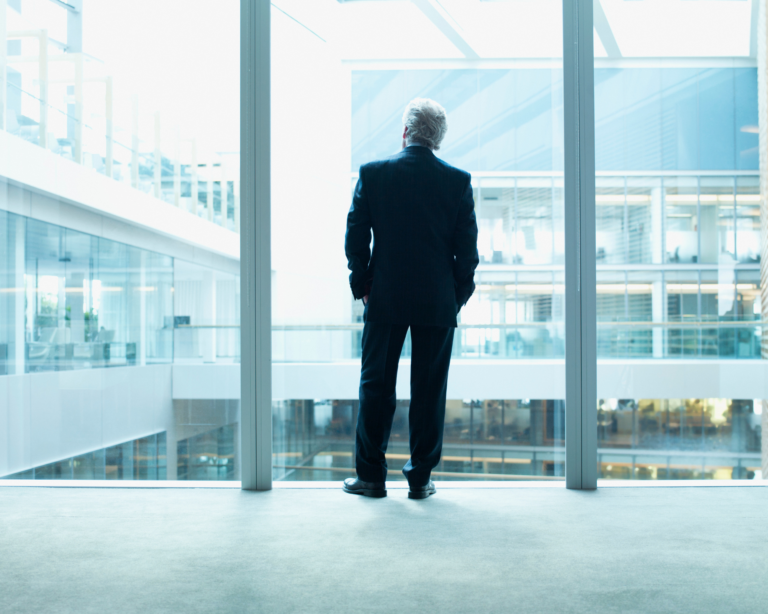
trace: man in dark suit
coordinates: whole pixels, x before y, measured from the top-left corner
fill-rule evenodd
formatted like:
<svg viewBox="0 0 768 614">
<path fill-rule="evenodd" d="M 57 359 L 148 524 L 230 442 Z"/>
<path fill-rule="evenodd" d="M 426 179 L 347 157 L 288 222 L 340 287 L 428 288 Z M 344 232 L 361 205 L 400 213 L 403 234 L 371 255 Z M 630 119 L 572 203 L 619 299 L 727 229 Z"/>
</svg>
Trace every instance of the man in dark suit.
<svg viewBox="0 0 768 614">
<path fill-rule="evenodd" d="M 445 109 L 430 99 L 414 99 L 404 112 L 403 150 L 390 158 L 362 165 L 348 217 L 345 246 L 353 296 L 365 302 L 359 411 L 355 447 L 357 476 L 344 481 L 345 492 L 375 497 L 386 496 L 385 482 L 387 467 L 385 456 L 396 406 L 395 386 L 398 362 L 407 331 L 410 327 L 412 344 L 409 425 L 411 457 L 402 471 L 409 482 L 409 498 L 423 499 L 436 492 L 430 476 L 441 456 L 448 373 L 457 314 L 474 291 L 473 273 L 478 263 L 477 230 L 470 174 L 449 165 L 435 156 L 447 129 Z M 375 241 L 371 252 L 371 232 Z"/>
</svg>

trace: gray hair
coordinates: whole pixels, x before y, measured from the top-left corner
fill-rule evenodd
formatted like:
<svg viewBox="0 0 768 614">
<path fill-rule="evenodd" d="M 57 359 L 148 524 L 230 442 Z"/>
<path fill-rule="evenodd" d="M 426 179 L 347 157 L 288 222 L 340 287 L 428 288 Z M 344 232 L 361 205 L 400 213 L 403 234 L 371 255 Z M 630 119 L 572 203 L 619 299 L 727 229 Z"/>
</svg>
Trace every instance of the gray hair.
<svg viewBox="0 0 768 614">
<path fill-rule="evenodd" d="M 425 146 L 433 150 L 438 150 L 447 130 L 447 119 L 445 109 L 438 103 L 430 99 L 422 98 L 416 98 L 407 104 L 403 117 L 403 124 L 407 129 L 406 142 Z"/>
</svg>

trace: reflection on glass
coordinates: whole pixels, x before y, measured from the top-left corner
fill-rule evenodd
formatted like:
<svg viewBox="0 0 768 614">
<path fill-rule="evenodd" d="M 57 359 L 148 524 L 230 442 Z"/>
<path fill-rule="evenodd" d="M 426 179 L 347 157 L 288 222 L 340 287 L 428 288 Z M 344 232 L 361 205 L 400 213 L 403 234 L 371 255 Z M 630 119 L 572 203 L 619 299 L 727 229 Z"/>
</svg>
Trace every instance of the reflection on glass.
<svg viewBox="0 0 768 614">
<path fill-rule="evenodd" d="M 239 458 L 232 433 L 239 422 L 239 389 L 233 383 L 239 370 L 239 226 L 238 137 L 238 3 L 227 0 L 211 7 L 172 0 L 158 4 L 145 0 L 86 3 L 75 11 L 64 2 L 0 2 L 3 83 L 2 121 L 3 159 L 7 161 L 0 184 L 0 424 L 0 478 L 102 480 L 237 479 Z M 171 27 L 182 13 L 190 18 L 184 27 Z M 200 79 L 214 95 L 199 96 Z M 212 54 L 198 43 L 207 40 L 218 52 Z M 138 32 L 148 44 L 136 44 Z M 174 411 L 179 403 L 189 411 Z"/>
<path fill-rule="evenodd" d="M 664 181 L 665 246 L 665 262 L 674 263 L 697 263 L 699 259 L 699 216 L 698 181 L 697 177 L 666 177 Z"/>
<path fill-rule="evenodd" d="M 627 262 L 627 247 L 628 213 L 626 205 L 626 191 L 625 179 L 621 177 L 605 177 L 601 176 L 596 178 L 596 259 L 598 264 L 618 264 Z"/>
<path fill-rule="evenodd" d="M 467 400 L 447 400 L 443 456 L 433 475 L 438 480 L 484 479 L 501 480 L 532 480 L 563 479 L 564 467 L 561 449 L 564 444 L 564 402 L 560 400 Z M 276 440 L 283 444 L 273 457 L 275 475 L 282 480 L 341 480 L 355 475 L 353 451 L 354 435 L 358 406 L 358 400 L 315 400 L 274 402 L 273 407 L 273 422 Z M 409 458 L 408 437 L 408 401 L 398 400 L 387 456 L 390 480 L 403 480 L 404 476 L 399 473 Z"/>
<path fill-rule="evenodd" d="M 350 196 L 361 164 L 393 155 L 400 149 L 404 106 L 415 97 L 430 97 L 446 107 L 449 129 L 437 157 L 470 172 L 479 234 L 475 295 L 461 311 L 453 349 L 451 373 L 456 382 L 478 361 L 558 361 L 561 370 L 564 356 L 564 240 L 562 70 L 559 60 L 540 60 L 561 55 L 560 38 L 551 47 L 552 29 L 561 9 L 555 2 L 521 8 L 515 3 L 479 3 L 471 12 L 456 2 L 450 12 L 466 31 L 478 32 L 478 53 L 501 59 L 497 67 L 483 67 L 459 57 L 446 64 L 440 51 L 446 40 L 412 3 L 334 3 L 334 21 L 345 26 L 322 30 L 322 20 L 313 21 L 322 39 L 310 35 L 282 13 L 273 12 L 273 104 L 282 121 L 274 120 L 272 228 L 273 303 L 274 461 L 276 480 L 340 480 L 354 474 L 353 449 L 359 367 L 363 307 L 351 298 L 344 265 L 338 261 L 339 229 L 343 229 Z M 540 479 L 563 479 L 563 401 L 542 381 L 541 396 L 518 400 L 511 376 L 498 400 L 487 399 L 484 391 L 465 388 L 448 396 L 443 457 L 436 479 Z M 399 399 L 388 451 L 389 477 L 396 480 L 408 457 L 408 399 Z M 378 36 L 379 25 L 389 18 L 419 32 L 394 49 Z M 316 112 L 325 120 L 298 127 L 295 120 L 305 91 L 321 91 Z M 290 12 L 293 19 L 311 18 L 314 2 L 295 2 Z M 406 337 L 399 369 L 407 375 L 411 344 Z M 508 59 L 535 51 L 537 60 L 521 65 Z M 312 262 L 297 254 L 297 246 L 312 246 Z M 351 138 L 339 138 L 338 129 L 348 125 Z M 296 167 L 302 169 L 302 181 L 296 181 Z M 397 396 L 408 396 L 407 385 Z"/>
<path fill-rule="evenodd" d="M 600 399 L 598 405 L 598 441 L 600 477 L 618 479 L 752 479 L 760 472 L 760 401 L 713 398 L 715 399 Z"/>
<path fill-rule="evenodd" d="M 743 379 L 739 399 L 725 398 L 734 394 L 728 369 L 754 368 L 748 361 L 736 368 L 731 360 L 760 359 L 760 261 L 757 75 L 754 67 L 736 67 L 723 58 L 748 55 L 743 36 L 750 26 L 749 12 L 733 3 L 718 3 L 711 13 L 695 3 L 650 3 L 612 2 L 605 12 L 622 58 L 597 36 L 595 69 L 598 406 L 598 476 L 616 479 L 751 479 L 760 477 L 760 402 L 738 400 L 762 395 L 756 377 Z M 675 35 L 644 36 L 654 24 L 674 24 Z M 708 61 L 688 62 L 706 47 Z M 714 32 L 723 33 L 726 22 L 730 31 L 712 46 Z M 642 66 L 632 64 L 642 56 Z"/>
<path fill-rule="evenodd" d="M 700 193 L 699 197 L 701 221 L 701 262 L 728 265 L 735 262 L 736 251 L 735 244 L 735 232 L 734 181 L 733 177 L 702 177 L 700 181 Z"/>
<path fill-rule="evenodd" d="M 15 248 L 24 256 L 24 282 L 26 350 L 25 373 L 102 367 L 167 363 L 172 360 L 172 331 L 168 323 L 172 313 L 173 258 L 13 214 L 3 214 L 9 226 L 26 229 L 25 235 L 15 235 Z"/>
<path fill-rule="evenodd" d="M 740 263 L 748 263 L 752 264 L 760 262 L 760 190 L 759 177 L 741 176 L 736 178 L 736 250 L 737 258 Z"/>
</svg>

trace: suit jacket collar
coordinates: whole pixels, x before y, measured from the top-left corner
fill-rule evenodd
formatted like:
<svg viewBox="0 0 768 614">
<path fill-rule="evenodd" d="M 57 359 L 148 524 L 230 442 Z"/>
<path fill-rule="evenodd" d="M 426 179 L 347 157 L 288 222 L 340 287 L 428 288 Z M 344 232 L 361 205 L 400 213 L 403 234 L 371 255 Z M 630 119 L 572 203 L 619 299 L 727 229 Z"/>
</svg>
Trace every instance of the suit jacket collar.
<svg viewBox="0 0 768 614">
<path fill-rule="evenodd" d="M 401 151 L 404 153 L 422 155 L 429 154 L 434 156 L 434 152 L 427 147 L 419 145 L 409 145 Z"/>
</svg>

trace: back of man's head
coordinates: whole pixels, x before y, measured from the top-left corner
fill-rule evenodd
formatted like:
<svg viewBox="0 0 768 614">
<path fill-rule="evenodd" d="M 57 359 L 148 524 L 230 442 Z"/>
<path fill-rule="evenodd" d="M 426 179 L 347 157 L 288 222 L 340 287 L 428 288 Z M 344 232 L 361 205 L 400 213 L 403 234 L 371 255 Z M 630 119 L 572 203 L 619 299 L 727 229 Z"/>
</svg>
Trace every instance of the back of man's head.
<svg viewBox="0 0 768 614">
<path fill-rule="evenodd" d="M 407 144 L 416 144 L 425 146 L 432 150 L 439 150 L 442 141 L 447 131 L 447 119 L 445 109 L 438 103 L 433 100 L 424 98 L 416 98 L 407 104 L 403 117 L 403 123 L 407 130 L 405 138 Z"/>
</svg>

